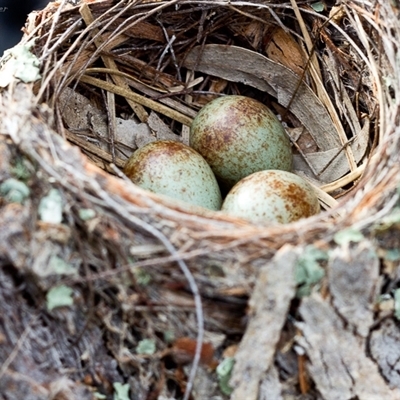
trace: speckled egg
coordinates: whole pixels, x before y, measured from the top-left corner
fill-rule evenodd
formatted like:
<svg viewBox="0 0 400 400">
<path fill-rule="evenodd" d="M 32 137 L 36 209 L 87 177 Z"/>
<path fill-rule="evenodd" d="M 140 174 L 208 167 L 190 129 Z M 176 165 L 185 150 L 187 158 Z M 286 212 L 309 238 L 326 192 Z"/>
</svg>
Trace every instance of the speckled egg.
<svg viewBox="0 0 400 400">
<path fill-rule="evenodd" d="M 317 195 L 310 184 L 301 177 L 286 171 L 272 170 L 257 172 L 243 179 L 233 187 L 226 197 L 222 207 L 222 211 L 254 222 L 285 223 L 289 223 L 311 216 L 320 212 L 320 207 Z"/>
<path fill-rule="evenodd" d="M 281 123 L 271 110 L 263 104 L 251 98 L 243 96 L 232 95 L 215 99 L 202 108 L 195 118 L 191 126 L 190 137 L 190 145 L 204 157 L 211 167 L 219 182 L 226 188 L 230 188 L 241 179 L 255 172 L 270 169 L 276 169 L 290 171 L 292 167 L 292 152 L 290 142 Z"/>
<path fill-rule="evenodd" d="M 215 177 L 210 167 L 201 155 L 191 148 L 179 142 L 171 141 L 157 141 L 150 143 L 136 151 L 127 162 L 124 168 L 124 172 L 136 185 L 155 193 L 175 198 L 195 205 L 214 210 L 219 210 L 222 202 L 220 190 Z"/>
</svg>

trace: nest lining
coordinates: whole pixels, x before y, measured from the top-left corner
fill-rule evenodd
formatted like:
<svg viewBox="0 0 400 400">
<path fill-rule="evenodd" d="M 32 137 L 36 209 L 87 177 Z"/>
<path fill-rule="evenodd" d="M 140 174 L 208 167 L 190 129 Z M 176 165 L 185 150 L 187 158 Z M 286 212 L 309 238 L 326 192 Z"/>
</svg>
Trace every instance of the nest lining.
<svg viewBox="0 0 400 400">
<path fill-rule="evenodd" d="M 98 18 L 97 24 L 103 26 L 92 52 L 82 56 L 82 50 L 71 54 L 71 46 L 67 51 L 71 55 L 61 68 L 68 71 L 55 89 L 55 99 L 68 81 L 80 76 L 80 82 L 86 82 L 125 97 L 139 120 L 148 123 L 151 129 L 148 138 L 142 137 L 142 141 L 155 140 L 151 136 L 187 141 L 187 126 L 200 107 L 219 93 L 231 93 L 248 94 L 274 106 L 284 116 L 291 130 L 295 131 L 292 138 L 295 149 L 299 152 L 297 170 L 321 184 L 328 184 L 328 191 L 333 192 L 338 188 L 351 184 L 365 166 L 358 168 L 368 157 L 367 149 L 369 140 L 374 141 L 367 123 L 361 133 L 361 124 L 353 118 L 362 113 L 373 116 L 375 105 L 362 80 L 355 82 L 354 74 L 346 74 L 346 65 L 332 65 L 343 70 L 344 82 L 351 80 L 349 93 L 341 88 L 342 82 L 335 82 L 333 88 L 337 101 L 344 93 L 349 107 L 350 97 L 360 93 L 364 99 L 351 107 L 351 117 L 341 119 L 353 127 L 346 133 L 331 102 L 330 106 L 337 126 L 324 112 L 321 101 L 313 97 L 309 98 L 302 94 L 298 102 L 290 91 L 301 92 L 306 89 L 298 87 L 299 76 L 293 75 L 291 69 L 279 68 L 281 64 L 289 62 L 289 67 L 297 68 L 297 72 L 305 71 L 309 64 L 299 45 L 274 22 L 266 9 L 264 19 L 244 11 L 238 13 L 234 8 L 215 12 L 215 5 L 205 4 L 197 11 L 191 7 L 185 10 L 182 4 L 179 12 L 167 10 L 155 17 L 148 10 L 145 19 L 138 13 L 131 16 L 115 30 L 115 20 L 119 21 L 117 12 L 124 13 L 116 7 L 115 14 L 110 12 Z M 127 138 L 118 143 L 118 130 L 116 116 L 104 114 L 98 118 L 112 119 L 108 126 L 96 126 L 95 130 L 109 129 L 108 137 L 103 133 L 86 135 L 86 142 L 95 142 L 102 152 L 99 160 L 95 145 L 87 144 L 86 148 L 91 150 L 92 157 L 105 169 L 110 160 L 120 167 L 138 143 L 130 143 L 126 146 Z M 282 103 L 287 102 L 304 121 L 325 119 L 324 124 L 310 125 L 309 132 L 298 133 L 302 125 L 294 114 L 288 115 L 288 111 L 265 94 L 265 84 L 260 84 L 257 69 L 271 68 L 273 72 L 261 78 L 267 81 L 291 79 L 292 88 L 273 82 L 269 92 L 282 91 L 287 99 L 277 99 Z M 297 66 L 275 52 L 280 40 L 289 40 L 287 52 L 296 52 Z M 68 138 L 83 146 L 83 141 L 76 138 L 85 139 L 84 128 L 67 121 L 74 132 L 67 131 Z M 235 71 L 235 57 L 245 64 L 243 57 L 249 58 L 255 72 L 245 74 L 241 71 Z M 167 119 L 164 125 L 140 106 L 133 104 L 133 100 L 157 110 L 161 107 L 161 116 Z M 87 68 L 98 56 L 101 49 L 107 47 L 108 58 L 102 56 L 106 68 Z M 215 76 L 192 76 L 195 70 L 208 70 L 210 62 Z M 256 57 L 262 50 L 280 62 L 270 65 L 264 57 Z M 343 59 L 347 57 L 355 66 L 361 63 L 352 53 L 341 55 L 340 51 L 336 50 Z M 322 73 L 318 71 L 314 89 L 324 92 L 321 85 Z M 357 142 L 357 147 L 363 147 L 356 159 L 350 146 L 351 142 Z M 224 44 L 234 45 L 232 54 L 224 54 Z M 61 103 L 61 108 L 65 108 L 65 103 L 72 103 L 70 91 Z M 307 108 L 307 101 L 312 111 L 303 115 L 297 108 Z M 103 76 L 111 71 L 112 82 L 105 82 Z M 88 25 L 95 17 L 88 12 L 85 18 Z M 98 91 L 94 103 L 104 102 Z M 73 112 L 63 114 L 64 119 L 73 119 Z M 211 22 L 207 21 L 206 15 L 211 12 L 215 13 Z M 325 79 L 338 80 L 325 71 Z M 246 81 L 248 86 L 238 85 L 236 81 Z M 342 178 L 349 169 L 353 174 L 349 177 Z M 85 98 L 74 98 L 75 102 L 85 102 Z M 62 58 L 63 54 L 61 42 L 58 57 Z M 331 183 L 342 177 L 341 183 Z M 335 57 L 331 54 L 330 68 Z M 357 84 L 365 89 L 358 92 Z M 126 112 L 133 111 L 124 104 Z M 328 207 L 336 203 L 328 200 Z M 82 44 L 80 49 L 91 47 Z M 129 90 L 126 82 L 135 89 Z M 218 75 L 215 68 L 223 70 Z M 199 59 L 199 50 L 204 60 Z M 168 99 L 170 106 L 163 104 Z M 252 52 L 241 51 L 250 48 Z M 236 20 L 231 24 L 226 24 L 231 20 Z M 144 92 L 145 96 L 134 92 Z M 229 66 L 224 69 L 221 63 Z M 183 75 L 191 81 L 186 82 Z M 73 26 L 75 21 L 68 21 Z M 314 132 L 318 129 L 324 133 Z"/>
<path fill-rule="evenodd" d="M 137 146 L 157 138 L 187 141 L 188 125 L 199 108 L 222 90 L 226 93 L 249 94 L 272 105 L 284 116 L 295 136 L 304 128 L 296 117 L 278 104 L 254 82 L 244 86 L 231 80 L 244 78 L 228 76 L 228 80 L 220 76 L 191 76 L 198 65 L 191 63 L 192 69 L 181 68 L 191 51 L 192 60 L 198 52 L 194 51 L 211 43 L 218 43 L 214 49 L 210 44 L 208 54 L 221 52 L 220 44 L 242 45 L 233 56 L 246 56 L 239 50 L 252 48 L 253 54 L 267 51 L 272 58 L 277 57 L 275 51 L 284 32 L 279 25 L 287 24 L 294 37 L 302 36 L 293 29 L 293 16 L 286 16 L 288 5 L 264 5 L 262 18 L 251 13 L 251 4 L 238 11 L 234 4 L 228 7 L 205 2 L 195 7 L 189 2 L 189 9 L 182 3 L 178 12 L 167 3 L 152 5 L 141 4 L 135 7 L 123 7 L 118 4 L 105 13 L 105 9 L 109 4 L 100 2 L 91 16 L 89 11 L 85 17 L 87 25 L 96 20 L 91 26 L 91 36 L 84 35 L 77 22 L 82 17 L 76 12 L 65 12 L 63 23 L 75 28 L 54 41 L 62 73 L 53 83 L 52 98 L 59 110 L 57 125 L 64 136 L 82 148 L 97 165 L 111 173 L 118 173 L 109 163 L 122 167 L 126 159 Z M 342 144 L 326 156 L 307 132 L 301 136 L 299 142 L 293 141 L 295 152 L 299 152 L 299 172 L 324 189 L 318 191 L 323 205 L 327 210 L 338 204 L 327 192 L 338 198 L 354 188 L 364 170 L 373 148 L 379 139 L 378 126 L 375 122 L 377 106 L 373 93 L 372 76 L 365 67 L 371 63 L 363 53 L 362 44 L 356 34 L 357 23 L 347 24 L 349 33 L 336 25 L 344 16 L 344 9 L 336 10 L 329 20 L 306 7 L 304 13 L 320 17 L 313 27 L 327 44 L 319 53 L 326 81 L 340 80 L 327 89 L 340 111 L 332 111 L 335 118 L 340 112 L 342 119 L 332 122 L 326 135 L 328 142 L 332 133 L 342 137 Z M 303 49 L 284 36 L 283 40 L 289 41 L 288 50 L 296 53 L 298 65 L 289 64 L 289 69 L 296 70 L 317 92 L 324 90 L 308 71 L 313 60 L 304 54 L 307 38 L 301 42 Z M 128 144 L 126 137 L 119 141 L 117 124 L 123 124 L 127 115 L 132 115 L 132 109 L 138 113 L 136 122 L 146 121 L 151 128 L 136 141 Z M 362 129 L 360 121 L 352 121 L 340 107 L 343 96 L 356 99 L 351 106 L 352 116 L 367 117 Z M 64 110 L 72 103 L 85 109 L 81 118 L 91 119 L 68 127 L 75 114 Z M 363 142 L 361 156 L 357 163 L 348 145 L 361 137 Z M 348 46 L 347 53 L 334 43 L 329 34 L 334 38 L 342 34 L 352 45 Z M 328 181 L 319 178 L 330 167 L 348 170 L 346 174 L 335 172 Z M 314 156 L 322 155 L 323 165 L 319 164 L 319 174 L 307 153 L 311 147 Z M 161 106 L 161 114 L 149 113 L 131 101 L 138 101 L 158 110 Z M 109 90 L 116 96 L 122 96 L 126 101 L 118 97 L 115 105 L 105 98 L 104 90 Z M 216 13 L 215 21 L 206 25 L 207 13 Z M 328 69 L 337 66 L 342 76 L 334 77 Z M 99 114 L 95 107 L 105 103 L 106 110 Z M 282 15 L 272 12 L 276 19 L 271 18 L 269 10 L 284 10 Z M 332 52 L 329 65 L 325 54 L 326 48 Z M 106 73 L 111 73 L 111 83 L 103 80 Z M 288 63 L 284 56 L 278 56 L 278 63 Z M 234 21 L 232 29 L 226 29 L 227 21 Z M 293 94 L 288 103 L 290 109 L 294 101 Z M 93 24 L 98 35 L 93 39 Z M 134 90 L 127 89 L 125 78 Z M 316 57 L 317 44 L 311 49 Z M 90 99 L 79 97 L 81 91 Z M 184 74 L 192 80 L 188 83 L 184 78 Z M 194 90 L 198 83 L 203 90 Z M 104 54 L 100 62 L 99 56 L 104 48 Z M 381 56 L 376 52 L 373 62 Z M 77 34 L 81 39 L 71 41 Z M 69 84 L 75 92 L 65 88 Z M 165 106 L 166 99 L 172 106 Z M 360 73 L 357 83 L 354 77 Z M 358 123 L 358 132 L 353 126 Z M 231 73 L 223 70 L 222 75 Z M 96 118 L 90 117 L 94 111 Z M 217 61 L 221 62 L 222 53 Z M 74 46 L 80 47 L 74 52 Z M 96 119 L 102 120 L 96 125 Z"/>
<path fill-rule="evenodd" d="M 177 286 L 212 299 L 222 299 L 220 314 L 213 317 L 213 306 L 204 300 L 203 309 L 207 316 L 206 330 L 221 333 L 230 337 L 243 331 L 243 325 L 230 322 L 244 314 L 242 299 L 251 294 L 262 268 L 284 244 L 303 247 L 312 242 L 322 249 L 329 247 L 335 233 L 347 227 L 360 230 L 368 235 L 382 218 L 388 215 L 397 202 L 398 172 L 398 83 L 393 74 L 397 66 L 393 49 L 399 28 L 388 4 L 348 1 L 343 4 L 344 19 L 333 24 L 305 4 L 298 3 L 302 17 L 297 22 L 292 3 L 194 2 L 165 2 L 130 4 L 124 2 L 103 1 L 90 4 L 90 9 L 73 7 L 58 14 L 57 4 L 50 5 L 36 22 L 39 37 L 33 50 L 44 64 L 43 79 L 32 87 L 19 85 L 2 94 L 2 128 L 16 145 L 10 151 L 5 144 L 2 178 L 9 177 L 8 165 L 15 167 L 14 159 L 29 156 L 28 165 L 38 174 L 30 176 L 30 185 L 35 188 L 37 198 L 42 198 L 54 184 L 62 191 L 66 217 L 63 228 L 54 228 L 39 223 L 32 230 L 36 245 L 33 254 L 27 254 L 23 244 L 15 245 L 11 233 L 5 237 L 16 251 L 6 252 L 13 265 L 34 276 L 43 291 L 60 282 L 60 276 L 44 276 L 39 267 L 27 269 L 27 261 L 59 254 L 82 272 L 78 277 L 64 278 L 61 282 L 71 285 L 90 285 L 91 305 L 95 304 L 105 325 L 114 356 L 119 352 L 107 314 L 115 305 L 122 313 L 122 319 L 134 327 L 136 336 L 143 337 L 168 330 L 174 325 L 178 337 L 200 334 L 193 310 L 199 298 L 173 293 Z M 340 67 L 339 82 L 346 90 L 357 117 L 369 115 L 368 148 L 360 161 L 352 165 L 351 156 L 341 149 L 349 169 L 345 176 L 328 182 L 313 181 L 339 200 L 339 205 L 321 215 L 286 226 L 262 227 L 211 212 L 195 212 L 128 184 L 119 174 L 118 168 L 134 148 L 117 140 L 116 119 L 136 114 L 136 125 L 145 122 L 151 107 L 166 106 L 156 113 L 162 132 L 185 138 L 185 126 L 202 104 L 221 92 L 246 94 L 264 100 L 284 115 L 284 111 L 272 96 L 258 86 L 252 87 L 228 79 L 228 74 L 217 78 L 199 70 L 193 75 L 180 64 L 197 45 L 205 51 L 208 45 L 233 45 L 259 54 L 266 44 L 259 38 L 270 37 L 283 24 L 305 49 L 308 41 L 301 30 L 303 22 L 316 39 L 320 34 L 325 41 L 317 41 L 312 49 L 320 66 L 325 66 L 327 48 L 337 52 L 332 57 Z M 83 119 L 90 119 L 89 129 L 72 129 L 66 125 L 62 96 L 66 93 L 76 101 L 90 100 Z M 327 83 L 335 79 L 322 68 L 328 94 L 340 116 L 341 128 L 351 142 L 353 121 L 340 112 L 341 93 Z M 32 198 L 22 206 L 2 204 L 21 228 L 29 224 L 29 215 L 36 212 L 39 201 Z M 167 321 L 158 319 L 135 297 L 135 307 L 129 308 L 129 301 L 139 293 L 162 309 L 168 303 L 174 305 L 166 311 Z M 304 65 L 289 66 L 306 70 L 302 77 L 316 93 L 322 89 L 310 71 L 314 59 L 300 58 Z M 145 368 L 132 361 L 124 364 L 125 373 L 134 375 L 147 369 L 157 376 L 160 371 L 159 363 L 151 359 Z M 111 136 L 101 136 L 92 129 L 97 118 L 105 120 Z M 80 147 L 90 157 L 91 163 L 75 148 L 67 146 L 53 131 Z M 96 217 L 87 221 L 78 217 L 80 209 L 94 210 Z M 296 115 L 285 115 L 289 127 L 296 128 L 299 122 Z M 297 149 L 304 153 L 311 141 L 305 136 Z M 147 274 L 153 279 L 150 286 L 140 284 Z M 137 344 L 137 338 L 128 337 L 126 342 L 133 346 Z M 164 341 L 156 339 L 161 349 L 167 345 Z M 145 102 L 144 109 L 131 102 Z M 46 251 L 40 246 L 48 243 Z"/>
</svg>

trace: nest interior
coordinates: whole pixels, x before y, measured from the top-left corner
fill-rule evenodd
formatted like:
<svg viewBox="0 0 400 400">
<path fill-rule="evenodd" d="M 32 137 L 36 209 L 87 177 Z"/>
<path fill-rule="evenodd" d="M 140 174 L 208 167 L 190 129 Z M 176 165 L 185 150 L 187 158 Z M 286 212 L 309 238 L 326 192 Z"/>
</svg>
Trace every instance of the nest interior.
<svg viewBox="0 0 400 400">
<path fill-rule="evenodd" d="M 400 378 L 398 372 L 400 227 L 399 188 L 399 7 L 397 2 L 356 0 L 328 1 L 119 1 L 51 2 L 45 10 L 29 15 L 22 44 L 34 58 L 22 65 L 23 72 L 40 71 L 32 80 L 18 70 L 19 51 L 10 51 L 0 62 L 0 193 L 0 294 L 3 312 L 0 321 L 0 385 L 5 398 L 52 399 L 130 398 L 135 399 L 400 399 Z M 292 142 L 295 172 L 312 182 L 324 210 L 321 214 L 287 225 L 259 226 L 218 212 L 195 209 L 140 189 L 125 178 L 120 170 L 134 150 L 153 140 L 169 139 L 188 143 L 190 123 L 203 105 L 222 94 L 242 94 L 266 103 L 281 119 Z"/>
</svg>

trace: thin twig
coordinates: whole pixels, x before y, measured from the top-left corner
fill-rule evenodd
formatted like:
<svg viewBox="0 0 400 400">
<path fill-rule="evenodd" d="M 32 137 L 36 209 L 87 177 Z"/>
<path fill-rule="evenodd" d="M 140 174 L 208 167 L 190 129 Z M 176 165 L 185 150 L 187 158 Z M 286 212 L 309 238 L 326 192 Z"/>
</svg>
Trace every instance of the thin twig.
<svg viewBox="0 0 400 400">
<path fill-rule="evenodd" d="M 147 98 L 131 91 L 121 87 L 99 79 L 84 75 L 80 79 L 80 81 L 84 82 L 122 96 L 128 99 L 135 101 L 140 104 L 171 118 L 188 126 L 190 126 L 192 122 L 192 119 L 153 100 Z"/>
<path fill-rule="evenodd" d="M 7 358 L 3 363 L 0 369 L 0 381 L 6 372 L 11 363 L 13 362 L 18 353 L 21 349 L 30 332 L 32 331 L 32 328 L 34 324 L 37 320 L 39 316 L 39 313 L 37 313 L 33 316 L 32 316 L 28 324 L 25 328 L 23 333 L 22 334 L 19 338 L 12 351 Z"/>
</svg>

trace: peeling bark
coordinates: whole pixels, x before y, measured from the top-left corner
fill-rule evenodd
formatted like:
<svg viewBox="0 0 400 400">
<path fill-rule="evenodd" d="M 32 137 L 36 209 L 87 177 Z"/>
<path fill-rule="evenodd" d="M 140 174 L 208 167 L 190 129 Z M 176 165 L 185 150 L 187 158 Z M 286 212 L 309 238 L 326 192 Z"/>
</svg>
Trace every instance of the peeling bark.
<svg viewBox="0 0 400 400">
<path fill-rule="evenodd" d="M 373 311 L 374 303 L 376 298 L 379 279 L 379 260 L 371 242 L 366 240 L 353 248 L 336 248 L 332 253 L 329 262 L 328 269 L 329 289 L 333 298 L 332 303 L 341 317 L 345 319 L 346 323 L 354 327 L 357 333 L 363 337 L 367 336 L 374 319 Z"/>
<path fill-rule="evenodd" d="M 387 400 L 400 399 L 400 392 L 389 388 L 380 374 L 377 366 L 365 353 L 365 343 L 363 339 L 357 337 L 345 327 L 343 321 L 336 313 L 332 306 L 318 294 L 314 294 L 308 298 L 303 299 L 299 312 L 304 321 L 298 324 L 303 336 L 298 339 L 298 343 L 304 348 L 309 359 L 308 370 L 324 400 L 348 400 L 356 398 L 363 400 L 370 400 L 374 399 Z"/>
<path fill-rule="evenodd" d="M 386 319 L 378 329 L 372 332 L 369 344 L 370 351 L 373 358 L 378 364 L 382 374 L 388 382 L 391 388 L 400 388 L 400 329 L 393 319 Z"/>
<path fill-rule="evenodd" d="M 275 257 L 262 268 L 249 303 L 250 309 L 250 321 L 235 357 L 236 363 L 231 381 L 234 391 L 231 397 L 232 400 L 257 400 L 259 393 L 259 385 L 266 372 L 271 367 L 277 343 L 279 339 L 281 330 L 286 320 L 288 310 L 295 293 L 294 268 L 299 254 L 290 246 L 285 246 L 276 253 Z"/>
</svg>

